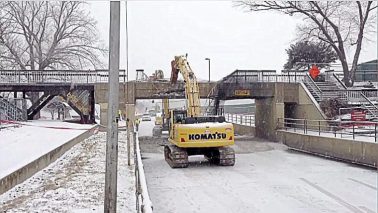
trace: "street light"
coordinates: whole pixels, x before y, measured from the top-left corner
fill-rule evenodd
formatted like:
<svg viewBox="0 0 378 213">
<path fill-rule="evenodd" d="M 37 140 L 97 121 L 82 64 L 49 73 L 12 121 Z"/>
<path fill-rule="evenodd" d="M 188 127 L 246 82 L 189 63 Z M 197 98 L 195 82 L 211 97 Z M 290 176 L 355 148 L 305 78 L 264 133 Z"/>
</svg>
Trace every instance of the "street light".
<svg viewBox="0 0 378 213">
<path fill-rule="evenodd" d="M 209 76 L 209 80 L 208 80 L 210 83 L 210 58 L 206 58 L 204 59 L 208 61 L 208 66 Z"/>
</svg>

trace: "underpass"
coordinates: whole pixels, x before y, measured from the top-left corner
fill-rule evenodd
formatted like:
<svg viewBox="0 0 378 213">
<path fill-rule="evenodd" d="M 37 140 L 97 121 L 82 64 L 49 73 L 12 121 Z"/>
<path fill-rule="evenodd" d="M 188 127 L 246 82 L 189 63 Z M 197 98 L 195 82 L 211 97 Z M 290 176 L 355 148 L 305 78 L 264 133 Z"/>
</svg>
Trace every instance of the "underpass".
<svg viewBox="0 0 378 213">
<path fill-rule="evenodd" d="M 222 167 L 211 165 L 201 156 L 190 156 L 190 166 L 185 169 L 171 169 L 165 161 L 163 153 L 163 146 L 167 141 L 163 138 L 152 138 L 153 121 L 142 121 L 139 128 L 140 142 L 149 191 L 154 208 L 154 212 L 377 212 L 377 174 L 375 170 L 363 167 L 357 167 L 350 164 L 329 160 L 288 150 L 285 145 L 247 136 L 237 136 L 235 140 L 236 162 L 235 167 Z"/>
</svg>

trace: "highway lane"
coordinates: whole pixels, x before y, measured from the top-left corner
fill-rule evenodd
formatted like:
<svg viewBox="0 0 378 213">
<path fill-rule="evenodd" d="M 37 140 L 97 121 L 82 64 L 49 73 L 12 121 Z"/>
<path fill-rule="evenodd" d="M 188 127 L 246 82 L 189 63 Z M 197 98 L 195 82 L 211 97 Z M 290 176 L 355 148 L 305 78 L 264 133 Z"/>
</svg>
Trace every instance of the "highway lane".
<svg viewBox="0 0 378 213">
<path fill-rule="evenodd" d="M 170 212 L 287 212 L 377 212 L 377 172 L 373 170 L 287 150 L 284 145 L 249 137 L 238 137 L 234 147 L 237 153 L 236 158 L 236 163 L 234 167 L 221 167 L 210 165 L 202 156 L 193 156 L 189 158 L 191 162 L 188 168 L 182 169 L 171 169 L 164 160 L 162 145 L 164 140 L 151 137 L 152 133 L 153 122 L 142 122 L 140 128 L 141 143 L 148 186 L 155 212 L 165 213 Z"/>
</svg>

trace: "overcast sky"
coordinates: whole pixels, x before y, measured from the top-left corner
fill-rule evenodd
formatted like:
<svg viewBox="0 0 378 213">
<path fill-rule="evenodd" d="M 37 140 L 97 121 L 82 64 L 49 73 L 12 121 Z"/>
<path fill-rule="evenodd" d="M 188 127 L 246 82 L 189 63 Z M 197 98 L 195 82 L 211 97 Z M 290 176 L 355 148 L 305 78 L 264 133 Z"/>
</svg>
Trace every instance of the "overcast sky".
<svg viewBox="0 0 378 213">
<path fill-rule="evenodd" d="M 247 12 L 240 8 L 234 8 L 232 1 L 128 1 L 129 61 L 129 71 L 130 79 L 135 79 L 135 69 L 144 69 L 149 76 L 154 70 L 162 69 L 166 77 L 170 77 L 170 61 L 177 55 L 188 53 L 188 60 L 197 77 L 201 79 L 208 79 L 208 62 L 203 59 L 207 57 L 211 59 L 211 80 L 217 80 L 237 69 L 268 69 L 281 70 L 287 59 L 285 50 L 296 37 L 295 29 L 297 24 L 302 20 L 298 18 L 279 14 L 275 12 Z M 89 4 L 91 14 L 98 22 L 98 28 L 103 42 L 108 46 L 109 22 L 109 1 L 96 1 Z M 126 68 L 125 17 L 125 2 L 121 2 L 121 68 Z M 363 47 L 360 62 L 371 60 L 377 58 L 377 45 L 376 40 Z"/>
</svg>

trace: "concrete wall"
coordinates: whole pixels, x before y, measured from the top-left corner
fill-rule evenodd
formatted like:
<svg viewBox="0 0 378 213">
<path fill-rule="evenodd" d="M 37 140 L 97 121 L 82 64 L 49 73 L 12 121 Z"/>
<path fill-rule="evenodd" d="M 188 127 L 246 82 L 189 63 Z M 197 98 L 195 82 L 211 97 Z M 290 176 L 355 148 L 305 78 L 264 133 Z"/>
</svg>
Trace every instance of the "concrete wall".
<svg viewBox="0 0 378 213">
<path fill-rule="evenodd" d="M 14 172 L 6 176 L 0 180 L 0 194 L 1 194 L 21 183 L 49 165 L 61 156 L 72 147 L 78 143 L 94 134 L 94 130 L 97 126 L 89 130 L 88 130 L 77 137 L 69 141 L 53 150 L 21 168 Z"/>
<path fill-rule="evenodd" d="M 327 118 L 326 117 L 320 108 L 319 104 L 312 97 L 312 96 L 305 87 L 304 88 L 302 84 L 297 84 L 298 88 L 298 90 L 297 94 L 298 100 L 297 105 L 295 109 L 295 118 L 302 119 L 307 118 L 305 119 L 316 120 L 324 120 Z"/>
<path fill-rule="evenodd" d="M 255 134 L 257 137 L 264 138 L 274 141 L 276 140 L 276 135 L 275 131 L 277 127 L 278 118 L 284 118 L 284 106 L 285 88 L 286 84 L 282 83 L 276 83 L 273 88 L 274 92 L 274 97 L 262 98 L 254 100 L 256 104 L 255 125 Z"/>
<path fill-rule="evenodd" d="M 346 139 L 336 138 L 331 138 L 319 136 L 306 135 L 298 133 L 289 132 L 281 131 L 277 131 L 277 137 L 279 141 L 291 148 L 302 151 L 307 152 L 318 155 L 324 156 L 341 160 L 353 163 L 361 164 L 376 168 L 378 161 L 378 143 L 372 143 L 368 142 L 356 141 Z"/>
<path fill-rule="evenodd" d="M 254 136 L 255 134 L 255 127 L 243 125 L 237 124 L 233 124 L 234 128 L 234 133 L 237 135 L 249 135 Z"/>
</svg>

